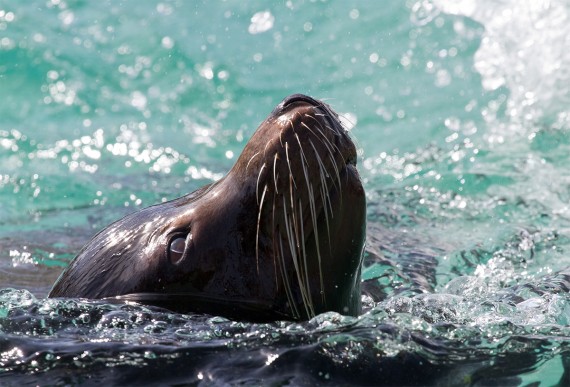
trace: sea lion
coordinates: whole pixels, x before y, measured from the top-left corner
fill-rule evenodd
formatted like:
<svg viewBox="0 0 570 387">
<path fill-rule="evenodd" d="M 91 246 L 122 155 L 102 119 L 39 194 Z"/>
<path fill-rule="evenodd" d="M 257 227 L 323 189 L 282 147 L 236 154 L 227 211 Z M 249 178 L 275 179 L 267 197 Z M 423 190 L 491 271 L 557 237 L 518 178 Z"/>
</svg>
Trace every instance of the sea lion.
<svg viewBox="0 0 570 387">
<path fill-rule="evenodd" d="M 253 321 L 262 321 L 283 319 L 302 320 L 326 311 L 332 311 L 355 316 L 361 312 L 360 278 L 366 226 L 365 193 L 356 168 L 356 149 L 335 112 L 326 104 L 305 95 L 295 94 L 284 99 L 260 125 L 227 175 L 218 181 L 180 198 L 143 209 L 126 216 L 99 232 L 79 253 L 55 283 L 48 297 L 102 298 L 132 301 L 165 307 L 175 311 L 206 313 Z"/>
</svg>

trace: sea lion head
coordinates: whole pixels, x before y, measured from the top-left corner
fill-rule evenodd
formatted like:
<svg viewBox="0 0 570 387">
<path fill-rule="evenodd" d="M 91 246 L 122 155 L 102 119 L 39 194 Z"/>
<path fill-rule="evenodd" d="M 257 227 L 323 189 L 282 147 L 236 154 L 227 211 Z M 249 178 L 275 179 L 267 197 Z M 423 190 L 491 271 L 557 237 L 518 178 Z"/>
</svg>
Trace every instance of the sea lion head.
<svg viewBox="0 0 570 387">
<path fill-rule="evenodd" d="M 202 312 L 249 320 L 306 319 L 328 310 L 355 316 L 360 312 L 360 270 L 365 234 L 365 195 L 356 167 L 356 149 L 335 112 L 325 103 L 297 93 L 283 100 L 259 127 L 249 141 L 233 167 L 225 177 L 186 196 L 133 213 L 105 228 L 88 243 L 61 276 L 50 293 L 51 297 L 114 298 L 164 306 L 174 310 Z"/>
</svg>

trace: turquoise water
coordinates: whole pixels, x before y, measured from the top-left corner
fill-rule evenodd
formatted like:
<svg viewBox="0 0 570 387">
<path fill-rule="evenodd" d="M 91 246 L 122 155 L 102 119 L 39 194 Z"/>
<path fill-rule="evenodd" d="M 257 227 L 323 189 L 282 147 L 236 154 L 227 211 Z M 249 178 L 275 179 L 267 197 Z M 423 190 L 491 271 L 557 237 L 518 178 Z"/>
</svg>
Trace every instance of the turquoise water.
<svg viewBox="0 0 570 387">
<path fill-rule="evenodd" d="M 0 290 L 0 377 L 3 383 L 131 383 L 276 384 L 537 385 L 568 385 L 570 338 L 570 171 L 570 102 L 569 5 L 565 2 L 438 0 L 401 1 L 161 2 L 121 1 L 52 1 L 0 2 Z M 359 319 L 328 313 L 305 323 L 247 324 L 210 316 L 182 315 L 139 306 L 111 305 L 93 301 L 45 299 L 57 276 L 83 245 L 101 228 L 130 211 L 184 194 L 221 177 L 229 170 L 255 128 L 282 98 L 298 91 L 325 100 L 342 115 L 359 149 L 359 167 L 368 197 L 368 237 L 363 275 L 365 312 Z"/>
</svg>

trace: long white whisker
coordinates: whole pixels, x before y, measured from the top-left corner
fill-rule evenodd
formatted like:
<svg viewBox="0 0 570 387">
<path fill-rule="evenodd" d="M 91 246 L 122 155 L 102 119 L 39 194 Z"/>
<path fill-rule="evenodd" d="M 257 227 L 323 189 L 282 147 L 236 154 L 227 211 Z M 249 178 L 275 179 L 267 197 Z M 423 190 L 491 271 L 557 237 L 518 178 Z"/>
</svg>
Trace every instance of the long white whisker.
<svg viewBox="0 0 570 387">
<path fill-rule="evenodd" d="M 276 243 L 276 235 L 279 236 L 279 233 L 275 230 L 277 230 L 275 222 L 276 205 L 277 199 L 275 191 L 273 194 L 272 217 L 272 229 L 271 227 L 273 237 L 272 240 L 272 245 L 274 253 L 273 255 L 273 259 L 275 279 L 276 287 L 279 288 L 278 274 L 277 261 L 277 257 L 278 253 Z"/>
<path fill-rule="evenodd" d="M 300 315 L 296 304 L 293 297 L 291 286 L 288 276 L 285 263 L 283 247 L 282 238 L 279 238 L 280 258 L 281 271 L 283 274 L 283 281 L 288 303 L 294 315 L 297 319 Z"/>
<path fill-rule="evenodd" d="M 295 247 L 295 243 L 294 238 L 293 231 L 289 222 L 286 208 L 286 204 L 285 197 L 283 197 L 285 228 L 286 232 L 292 259 L 296 274 L 299 287 L 305 310 L 308 316 L 311 316 L 311 301 L 304 286 L 301 276 L 301 269 L 299 265 L 299 261 L 297 255 L 297 251 Z"/>
<path fill-rule="evenodd" d="M 315 123 L 316 124 L 315 128 L 318 130 L 321 135 L 319 136 L 315 135 L 315 137 L 320 138 L 321 138 L 324 143 L 325 141 L 329 144 L 331 148 L 335 147 L 335 144 L 325 135 L 324 128 L 321 122 L 316 119 L 316 118 L 312 116 L 308 116 L 308 118 L 312 119 Z M 328 132 L 329 132 L 336 136 L 340 136 L 338 132 L 327 125 Z M 310 127 L 307 124 L 306 127 Z M 338 148 L 336 149 L 340 152 Z"/>
<path fill-rule="evenodd" d="M 304 270 L 303 275 L 304 273 L 305 286 L 307 290 L 308 295 L 311 295 L 310 285 L 309 278 L 308 261 L 306 252 L 305 243 L 301 243 L 301 253 L 303 260 Z M 305 241 L 304 229 L 303 222 L 304 221 L 301 203 L 301 199 L 299 199 L 299 222 L 301 230 L 301 241 Z M 311 299 L 311 310 L 313 314 L 308 317 L 314 317 L 314 307 L 312 304 L 312 296 Z"/>
<path fill-rule="evenodd" d="M 327 124 L 323 125 L 330 131 L 338 136 L 340 136 L 341 135 L 336 132 L 338 131 L 336 131 Z M 341 153 L 341 152 L 337 145 L 333 143 L 332 142 L 333 147 L 337 150 L 340 155 Z"/>
<path fill-rule="evenodd" d="M 285 149 L 287 162 L 289 170 L 289 174 L 295 186 L 295 188 L 297 188 L 296 185 L 291 168 L 291 164 L 289 156 L 289 145 L 286 141 L 285 145 Z"/>
<path fill-rule="evenodd" d="M 336 164 L 336 159 L 334 156 L 335 153 L 333 149 L 334 147 L 339 155 L 343 155 L 342 154 L 336 145 L 331 142 L 326 136 L 323 131 L 320 122 L 315 119 L 315 121 L 317 124 L 317 129 L 322 135 L 318 136 L 314 133 L 310 127 L 303 123 L 303 124 L 315 137 L 320 139 L 323 143 L 329 152 L 331 156 L 333 168 L 335 171 L 338 183 L 338 189 L 341 193 L 341 188 L 340 174 L 338 168 Z M 335 132 L 329 127 L 328 129 L 333 132 Z M 313 119 L 315 118 L 311 116 L 307 116 Z M 342 195 L 341 198 L 342 201 Z"/>
<path fill-rule="evenodd" d="M 264 152 L 264 156 L 265 156 L 267 152 L 267 148 L 271 145 L 271 141 L 270 141 L 265 145 Z"/>
<path fill-rule="evenodd" d="M 340 137 L 341 135 L 341 133 L 337 130 L 332 129 L 328 124 L 325 124 L 326 126 L 333 135 L 333 136 Z M 315 116 L 324 117 L 330 117 L 330 115 L 326 114 L 319 113 L 315 113 Z M 314 120 L 315 120 L 318 125 L 321 126 L 321 122 L 314 117 L 310 117 Z M 345 130 L 343 126 L 341 130 Z M 341 125 L 342 127 L 342 122 Z"/>
<path fill-rule="evenodd" d="M 327 184 L 326 179 L 329 175 L 326 169 L 313 142 L 309 138 L 309 142 L 312 147 L 314 151 L 314 154 L 319 166 L 320 177 L 321 181 L 321 190 L 320 188 L 321 195 L 321 199 L 323 203 L 325 218 L 327 229 L 327 233 L 329 241 L 329 248 L 332 249 L 331 245 L 331 241 L 329 219 L 329 214 L 328 210 L 330 209 L 330 215 L 332 219 L 334 216 L 332 209 L 332 205 L 330 199 L 328 195 L 329 189 Z"/>
<path fill-rule="evenodd" d="M 259 237 L 261 218 L 265 196 L 265 195 L 267 191 L 267 185 L 265 185 L 264 188 L 261 199 L 261 204 L 260 202 L 259 209 L 257 222 L 256 239 L 256 256 L 257 272 L 259 276 Z"/>
<path fill-rule="evenodd" d="M 317 219 L 316 212 L 316 207 L 313 190 L 312 184 L 308 185 L 309 195 L 309 204 L 311 213 L 311 217 L 313 225 L 313 229 L 315 244 L 317 251 L 317 255 L 319 270 L 319 275 L 321 291 L 322 299 L 323 303 L 326 303 L 324 288 L 324 282 L 322 272 L 322 261 L 320 252 L 319 239 Z"/>
<path fill-rule="evenodd" d="M 315 156 L 319 166 L 320 172 L 321 180 L 326 187 L 326 188 L 328 192 L 328 185 L 326 184 L 326 180 L 330 175 L 319 154 L 319 153 L 311 139 L 309 139 L 309 143 L 310 143 L 314 151 Z M 335 182 L 333 180 L 333 186 Z"/>
<path fill-rule="evenodd" d="M 306 123 L 302 122 L 301 125 L 305 127 L 313 136 L 323 142 L 326 147 L 328 142 L 328 146 L 332 147 L 333 145 L 322 130 L 322 127 L 319 122 L 315 120 L 315 121 L 317 125 L 316 129 L 319 131 L 319 134 L 315 133 L 315 132 L 312 127 L 308 126 Z M 307 117 L 312 118 L 314 121 L 314 117 L 307 115 Z"/>
<path fill-rule="evenodd" d="M 342 204 L 342 191 L 341 187 L 342 187 L 339 169 L 338 168 L 334 150 L 327 147 L 328 152 L 329 150 L 329 155 L 333 169 L 334 170 L 338 185 L 333 181 L 333 185 L 336 186 L 340 196 L 340 200 Z M 331 144 L 336 148 L 338 154 L 342 156 L 339 149 L 338 148 L 335 144 Z"/>
<path fill-rule="evenodd" d="M 275 192 L 278 193 L 278 186 L 277 184 L 278 176 L 276 172 L 278 158 L 278 154 L 276 153 L 274 157 L 273 174 L 274 180 Z"/>
<path fill-rule="evenodd" d="M 256 199 L 259 206 L 259 184 L 261 177 L 262 173 L 266 166 L 265 162 L 261 167 L 258 176 L 256 186 Z"/>
<path fill-rule="evenodd" d="M 328 195 L 328 191 L 325 192 L 324 188 L 325 187 L 321 186 L 321 200 L 323 201 L 324 205 L 325 223 L 326 221 L 328 239 L 329 243 L 329 251 L 332 255 L 332 243 L 330 229 L 329 216 L 329 209 L 331 213 L 331 219 L 333 216 L 333 214 L 331 201 L 329 196 Z"/>
<path fill-rule="evenodd" d="M 316 206 L 313 188 L 309 178 L 307 166 L 308 166 L 308 162 L 305 154 L 303 150 L 302 145 L 299 138 L 297 134 L 295 134 L 300 147 L 301 163 L 307 187 L 308 196 L 309 200 L 309 204 L 313 226 L 313 232 L 315 239 L 316 246 L 319 271 L 320 285 L 323 302 L 325 302 L 324 286 L 324 282 L 322 272 L 322 262 L 320 250 L 317 219 Z"/>
<path fill-rule="evenodd" d="M 247 171 L 247 170 L 249 166 L 249 165 L 254 158 L 259 155 L 260 152 L 259 151 L 253 155 L 248 162 L 246 166 L 246 173 Z"/>
<path fill-rule="evenodd" d="M 310 290 L 307 286 L 302 284 L 301 276 L 302 272 L 298 272 L 299 283 L 302 295 L 305 302 L 307 311 L 311 317 L 314 316 L 314 308 L 311 295 Z M 297 219 L 293 216 L 293 220 L 295 228 L 296 245 L 299 254 L 302 254 L 302 249 L 304 249 L 304 238 L 300 238 L 299 233 L 299 227 L 302 227 L 303 218 L 300 219 L 301 226 L 297 223 Z M 306 181 L 308 185 L 309 183 L 307 166 L 307 162 L 300 139 L 295 132 L 295 136 L 299 145 L 299 150 L 301 154 L 301 163 Z M 291 206 L 291 210 L 294 215 L 295 212 L 295 202 L 293 199 L 293 190 L 290 194 Z M 305 270 L 304 278 L 308 280 L 307 273 Z M 302 213 L 302 208 L 298 210 Z M 297 260 L 297 252 L 295 256 Z M 306 254 L 304 258 L 306 259 Z M 306 260 L 305 265 L 306 267 Z"/>
</svg>

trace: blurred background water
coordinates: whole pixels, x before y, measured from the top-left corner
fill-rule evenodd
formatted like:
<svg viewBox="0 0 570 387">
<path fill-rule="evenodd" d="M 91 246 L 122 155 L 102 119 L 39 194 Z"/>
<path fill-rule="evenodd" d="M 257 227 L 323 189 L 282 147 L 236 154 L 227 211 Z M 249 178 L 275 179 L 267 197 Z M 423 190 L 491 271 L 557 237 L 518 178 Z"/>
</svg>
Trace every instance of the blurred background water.
<svg viewBox="0 0 570 387">
<path fill-rule="evenodd" d="M 156 383 L 333 384 L 564 385 L 569 383 L 570 261 L 570 159 L 570 6 L 566 1 L 462 0 L 355 1 L 161 1 L 0 1 L 0 377 L 3 383 Z M 255 128 L 282 98 L 298 91 L 325 100 L 342 115 L 359 148 L 359 167 L 368 197 L 368 238 L 363 275 L 365 312 L 359 319 L 328 313 L 305 323 L 248 324 L 210 316 L 182 315 L 145 307 L 113 305 L 93 301 L 44 299 L 53 282 L 85 242 L 106 224 L 134 210 L 184 194 L 221 177 L 229 170 Z"/>
</svg>

